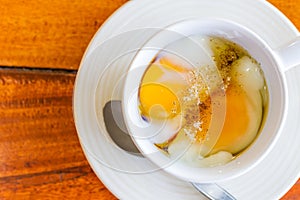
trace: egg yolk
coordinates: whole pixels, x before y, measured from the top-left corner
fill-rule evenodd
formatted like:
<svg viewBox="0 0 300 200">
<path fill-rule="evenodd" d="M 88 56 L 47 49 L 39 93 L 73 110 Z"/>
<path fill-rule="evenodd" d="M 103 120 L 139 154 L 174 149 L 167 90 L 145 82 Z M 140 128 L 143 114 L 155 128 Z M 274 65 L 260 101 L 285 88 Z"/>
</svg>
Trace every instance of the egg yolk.
<svg viewBox="0 0 300 200">
<path fill-rule="evenodd" d="M 233 88 L 228 88 L 226 92 L 226 110 L 225 119 L 222 130 L 217 142 L 213 148 L 211 154 L 215 153 L 219 151 L 228 151 L 232 153 L 237 153 L 242 149 L 236 149 L 239 145 L 239 144 L 244 138 L 249 126 L 250 122 L 248 106 L 247 96 L 245 92 L 239 89 Z M 210 123 L 212 118 L 212 114 L 208 115 L 206 111 L 206 115 L 201 115 L 206 118 L 201 120 L 205 120 L 204 126 L 206 126 L 203 131 L 196 133 L 202 135 L 201 139 L 209 127 L 206 125 Z M 211 110 L 211 105 L 205 109 Z M 223 120 L 218 118 L 218 116 L 216 116 L 215 120 Z"/>
<path fill-rule="evenodd" d="M 173 62 L 166 57 L 162 57 L 154 61 L 148 68 L 143 77 L 141 85 L 139 91 L 140 111 L 143 116 L 158 119 L 163 119 L 175 117 L 176 115 L 180 113 L 180 106 L 179 99 L 176 94 L 187 87 L 187 82 L 185 73 L 187 73 L 187 69 Z"/>
<path fill-rule="evenodd" d="M 248 136 L 246 135 L 249 128 L 250 120 L 248 113 L 250 112 L 248 108 L 249 108 L 248 98 L 245 92 L 241 91 L 236 91 L 233 89 L 229 89 L 226 93 L 226 116 L 224 125 L 220 136 L 214 148 L 215 151 L 226 150 L 234 154 L 242 150 L 243 149 L 239 149 L 239 146 L 248 146 L 243 144 L 245 139 L 246 141 Z"/>
<path fill-rule="evenodd" d="M 177 96 L 167 87 L 161 84 L 155 83 L 148 83 L 142 85 L 139 92 L 140 108 L 141 113 L 143 116 L 153 118 L 160 119 L 173 117 L 180 113 L 180 104 Z"/>
</svg>

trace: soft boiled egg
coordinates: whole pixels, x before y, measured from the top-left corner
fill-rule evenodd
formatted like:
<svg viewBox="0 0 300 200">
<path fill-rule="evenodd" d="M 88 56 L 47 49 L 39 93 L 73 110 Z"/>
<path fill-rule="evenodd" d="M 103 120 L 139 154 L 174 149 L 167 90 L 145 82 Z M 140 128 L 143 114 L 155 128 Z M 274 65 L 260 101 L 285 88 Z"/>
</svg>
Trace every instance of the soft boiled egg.
<svg viewBox="0 0 300 200">
<path fill-rule="evenodd" d="M 231 75 L 233 84 L 226 89 L 226 108 L 225 121 L 223 121 L 223 127 L 215 146 L 207 146 L 205 141 L 193 140 L 181 131 L 176 138 L 170 145 L 168 149 L 169 154 L 174 157 L 181 156 L 181 160 L 186 162 L 193 166 L 213 166 L 226 163 L 232 159 L 234 155 L 240 152 L 250 145 L 255 138 L 261 125 L 262 117 L 262 100 L 260 92 L 263 88 L 264 84 L 264 80 L 259 67 L 258 64 L 248 57 L 246 56 L 233 63 Z M 213 114 L 208 116 L 206 112 L 206 122 L 210 123 Z M 206 128 L 197 134 L 203 134 L 202 132 L 207 130 Z M 215 116 L 214 120 L 222 120 Z M 207 155 L 205 152 L 211 152 Z"/>
<path fill-rule="evenodd" d="M 151 125 L 154 130 L 158 130 L 151 139 L 155 143 L 165 143 L 176 135 L 181 127 L 182 122 L 181 111 L 181 104 L 180 99 L 178 96 L 180 92 L 186 88 L 188 84 L 187 82 L 188 74 L 187 63 L 179 58 L 177 58 L 171 54 L 161 53 L 159 57 L 149 66 L 143 77 L 139 90 L 139 100 L 140 104 L 139 106 L 141 117 Z"/>
<path fill-rule="evenodd" d="M 181 160 L 193 166 L 208 167 L 224 164 L 228 162 L 245 149 L 253 142 L 257 135 L 261 126 L 263 116 L 264 102 L 262 92 L 265 87 L 265 81 L 259 64 L 242 51 L 235 61 L 231 63 L 222 80 L 226 80 L 228 84 L 221 86 L 219 80 L 220 75 L 218 70 L 213 70 L 215 66 L 206 65 L 192 66 L 183 59 L 175 55 L 168 52 L 160 52 L 153 62 L 149 66 L 144 75 L 139 90 L 139 108 L 141 117 L 158 131 L 151 136 L 151 140 L 154 144 L 168 153 L 170 157 Z M 199 44 L 207 47 L 210 41 L 209 37 L 194 37 L 200 41 Z M 195 77 L 198 71 L 197 70 L 203 68 L 208 68 L 208 74 L 198 74 L 202 77 L 200 83 Z M 215 99 L 222 99 L 224 109 L 215 109 L 216 101 L 212 101 Z M 220 130 L 213 127 L 217 124 L 221 126 Z M 213 57 L 212 51 L 207 51 L 210 56 Z M 226 43 L 225 48 L 231 46 Z M 190 96 L 183 96 L 192 92 Z M 204 80 L 203 77 L 209 77 Z M 187 102 L 183 101 L 187 98 Z M 223 113 L 218 112 L 222 110 Z M 191 81 L 192 78 L 195 82 Z M 214 84 L 208 82 L 214 82 Z"/>
</svg>

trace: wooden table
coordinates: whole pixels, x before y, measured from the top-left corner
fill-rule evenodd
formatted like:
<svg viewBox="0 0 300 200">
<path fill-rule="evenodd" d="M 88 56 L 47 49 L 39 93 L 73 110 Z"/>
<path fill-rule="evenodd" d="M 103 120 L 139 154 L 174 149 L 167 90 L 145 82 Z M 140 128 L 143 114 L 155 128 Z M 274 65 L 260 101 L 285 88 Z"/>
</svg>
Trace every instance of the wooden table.
<svg viewBox="0 0 300 200">
<path fill-rule="evenodd" d="M 102 23 L 119 7 L 127 0 L 90 0 L 86 1 L 80 0 L 27 0 L 0 0 L 0 127 L 0 199 L 116 199 L 97 178 L 91 169 L 81 149 L 75 128 L 72 113 L 72 95 L 75 76 L 83 53 L 93 35 Z M 271 2 L 290 18 L 293 23 L 300 29 L 300 0 L 271 0 Z M 300 199 L 300 180 L 282 199 Z"/>
</svg>

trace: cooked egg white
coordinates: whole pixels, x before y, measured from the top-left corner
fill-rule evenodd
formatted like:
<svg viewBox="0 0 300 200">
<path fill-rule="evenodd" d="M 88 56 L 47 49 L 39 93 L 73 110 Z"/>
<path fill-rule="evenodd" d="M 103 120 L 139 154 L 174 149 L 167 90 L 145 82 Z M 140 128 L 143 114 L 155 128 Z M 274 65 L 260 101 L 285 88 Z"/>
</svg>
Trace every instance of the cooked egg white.
<svg viewBox="0 0 300 200">
<path fill-rule="evenodd" d="M 207 147 L 204 145 L 198 142 L 193 140 L 186 135 L 182 130 L 177 136 L 176 138 L 169 147 L 168 151 L 172 159 L 177 160 L 179 160 L 191 166 L 198 167 L 212 167 L 225 164 L 232 160 L 233 159 L 233 155 L 229 152 L 224 151 L 220 151 L 216 153 L 209 156 L 205 157 L 202 156 L 203 152 L 207 152 Z"/>
</svg>

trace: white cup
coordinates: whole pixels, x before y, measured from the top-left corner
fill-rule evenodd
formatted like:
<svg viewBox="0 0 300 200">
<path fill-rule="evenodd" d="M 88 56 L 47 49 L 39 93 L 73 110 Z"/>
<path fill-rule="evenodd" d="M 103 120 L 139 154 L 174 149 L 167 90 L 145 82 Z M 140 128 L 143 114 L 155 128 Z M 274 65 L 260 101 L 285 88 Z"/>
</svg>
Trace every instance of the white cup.
<svg viewBox="0 0 300 200">
<path fill-rule="evenodd" d="M 236 177 L 246 172 L 258 164 L 272 149 L 282 131 L 287 111 L 288 91 L 284 72 L 300 63 L 300 39 L 297 40 L 283 47 L 279 50 L 271 49 L 265 41 L 260 38 L 257 34 L 239 24 L 229 21 L 218 19 L 192 19 L 179 22 L 168 27 L 153 36 L 139 51 L 131 63 L 125 82 L 123 93 L 122 105 L 125 122 L 128 129 L 134 142 L 143 155 L 165 171 L 181 179 L 188 181 L 202 183 L 222 181 Z M 158 149 L 149 138 L 153 137 L 157 132 L 157 127 L 151 126 L 143 121 L 139 116 L 138 101 L 138 89 L 145 71 L 158 52 L 162 50 L 168 45 L 182 38 L 191 36 L 192 35 L 212 35 L 224 38 L 238 44 L 248 51 L 251 56 L 260 63 L 264 74 L 269 96 L 268 108 L 264 124 L 259 135 L 250 146 L 239 156 L 226 164 L 212 167 L 195 167 L 185 164 L 167 156 Z M 214 66 L 211 59 L 207 56 L 205 47 L 191 44 L 192 52 L 200 52 L 196 60 L 193 53 L 185 53 L 179 48 L 172 49 L 173 53 L 184 57 L 192 63 L 208 64 Z"/>
</svg>

